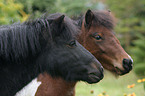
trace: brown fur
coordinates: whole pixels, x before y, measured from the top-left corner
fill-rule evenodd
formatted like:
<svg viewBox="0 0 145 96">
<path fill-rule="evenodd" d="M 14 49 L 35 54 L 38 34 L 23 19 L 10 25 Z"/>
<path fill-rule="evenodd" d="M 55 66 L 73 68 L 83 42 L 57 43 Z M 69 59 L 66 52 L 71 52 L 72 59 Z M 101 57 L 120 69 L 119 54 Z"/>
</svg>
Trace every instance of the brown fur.
<svg viewBox="0 0 145 96">
<path fill-rule="evenodd" d="M 79 42 L 88 50 L 98 59 L 105 69 L 106 69 L 116 74 L 121 75 L 120 71 L 124 71 L 125 69 L 123 67 L 122 60 L 125 58 L 130 59 L 130 58 L 123 48 L 121 46 L 119 41 L 116 37 L 113 32 L 113 28 L 115 24 L 115 20 L 113 15 L 110 12 L 106 11 L 96 11 L 98 12 L 93 11 L 94 16 L 94 20 L 92 20 L 91 25 L 90 27 L 86 27 L 85 24 L 85 19 L 83 19 L 81 29 L 82 32 L 80 36 L 79 37 Z M 102 37 L 104 39 L 99 41 L 92 37 L 92 33 L 93 34 L 96 33 Z M 117 70 L 114 68 L 117 67 L 121 70 L 118 70 Z M 115 62 L 116 64 L 113 63 Z"/>
<path fill-rule="evenodd" d="M 89 31 L 90 32 L 82 32 L 81 37 L 78 39 L 84 38 L 86 39 L 83 39 L 83 42 L 79 42 L 88 50 L 100 61 L 104 68 L 105 68 L 111 71 L 115 71 L 114 66 L 112 63 L 114 59 L 115 60 L 117 61 L 121 64 L 122 64 L 123 57 L 124 58 L 128 58 L 128 55 L 127 54 L 121 46 L 119 41 L 115 36 L 114 34 L 109 31 L 111 30 L 108 30 L 108 29 L 104 27 L 98 27 L 100 26 L 96 27 L 91 27 Z M 93 30 L 97 30 L 98 34 L 102 37 L 106 38 L 107 40 L 105 41 L 96 43 L 96 41 L 93 37 L 89 36 L 95 31 Z M 117 66 L 122 70 L 124 70 L 122 65 L 119 65 Z M 87 31 L 83 29 L 83 28 L 82 26 L 82 30 Z M 110 43 L 110 44 L 108 43 L 109 41 Z"/>
<path fill-rule="evenodd" d="M 35 96 L 75 96 L 75 86 L 76 82 L 68 82 L 64 80 L 61 78 L 53 78 L 49 75 L 46 73 L 42 73 L 44 74 L 40 74 L 38 77 L 38 81 L 41 81 L 42 85 L 41 83 L 41 86 L 39 86 L 37 92 Z"/>
</svg>

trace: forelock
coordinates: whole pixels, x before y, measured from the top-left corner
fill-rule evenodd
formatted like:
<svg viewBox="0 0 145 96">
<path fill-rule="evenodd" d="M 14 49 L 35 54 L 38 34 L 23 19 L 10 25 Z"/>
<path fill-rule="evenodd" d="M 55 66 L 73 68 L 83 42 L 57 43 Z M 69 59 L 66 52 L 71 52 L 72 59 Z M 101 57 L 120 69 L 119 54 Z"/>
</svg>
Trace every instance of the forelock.
<svg viewBox="0 0 145 96">
<path fill-rule="evenodd" d="M 96 26 L 102 26 L 108 29 L 113 29 L 115 24 L 115 21 L 113 15 L 108 11 L 93 11 L 94 15 L 94 23 L 93 21 L 94 26 L 98 25 Z"/>
</svg>

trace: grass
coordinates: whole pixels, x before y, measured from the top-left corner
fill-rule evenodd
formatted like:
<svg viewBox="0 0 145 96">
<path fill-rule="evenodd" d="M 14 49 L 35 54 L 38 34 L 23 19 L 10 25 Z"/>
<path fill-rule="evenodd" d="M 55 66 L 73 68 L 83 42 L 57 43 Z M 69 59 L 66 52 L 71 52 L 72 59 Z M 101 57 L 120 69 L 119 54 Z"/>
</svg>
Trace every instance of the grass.
<svg viewBox="0 0 145 96">
<path fill-rule="evenodd" d="M 76 96 L 99 96 L 97 95 L 105 91 L 107 95 L 112 96 L 124 96 L 124 94 L 129 94 L 134 92 L 136 95 L 137 96 L 145 96 L 144 88 L 143 87 L 143 83 L 137 83 L 138 78 L 139 79 L 135 74 L 134 72 L 130 72 L 129 74 L 122 76 L 121 76 L 118 78 L 114 77 L 111 73 L 107 72 L 105 72 L 104 79 L 100 81 L 100 82 L 96 84 L 92 84 L 92 85 L 82 82 L 79 82 L 76 87 Z M 128 85 L 131 85 L 134 84 L 136 85 L 132 88 L 127 88 Z"/>
</svg>

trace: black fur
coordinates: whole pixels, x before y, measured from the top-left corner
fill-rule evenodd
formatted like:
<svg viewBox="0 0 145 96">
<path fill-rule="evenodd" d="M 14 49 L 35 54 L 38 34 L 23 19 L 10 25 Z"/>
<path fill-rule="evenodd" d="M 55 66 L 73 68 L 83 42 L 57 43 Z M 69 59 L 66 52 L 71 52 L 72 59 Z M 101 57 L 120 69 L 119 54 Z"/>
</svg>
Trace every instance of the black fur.
<svg viewBox="0 0 145 96">
<path fill-rule="evenodd" d="M 0 96 L 13 96 L 33 79 L 38 76 L 38 74 L 45 72 L 49 74 L 53 77 L 61 77 L 66 80 L 71 81 L 76 81 L 81 80 L 86 81 L 89 83 L 93 83 L 97 82 L 101 79 L 102 79 L 103 74 L 102 73 L 102 68 L 99 62 L 95 60 L 93 56 L 76 41 L 75 40 L 76 35 L 78 34 L 78 30 L 76 26 L 73 24 L 72 20 L 62 14 L 56 13 L 57 14 L 52 14 L 48 16 L 46 15 L 36 20 L 28 21 L 21 24 L 17 23 L 12 25 L 2 26 L 0 28 Z M 97 64 L 96 65 L 98 69 L 94 68 L 91 64 Z"/>
</svg>

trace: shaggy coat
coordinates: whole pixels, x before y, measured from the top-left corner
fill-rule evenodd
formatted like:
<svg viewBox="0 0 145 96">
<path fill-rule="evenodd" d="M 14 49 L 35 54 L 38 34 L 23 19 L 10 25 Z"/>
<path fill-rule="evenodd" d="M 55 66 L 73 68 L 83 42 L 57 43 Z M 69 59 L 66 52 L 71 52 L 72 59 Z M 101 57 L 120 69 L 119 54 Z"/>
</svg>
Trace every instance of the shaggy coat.
<svg viewBox="0 0 145 96">
<path fill-rule="evenodd" d="M 0 96 L 13 96 L 33 79 L 39 75 L 41 73 L 45 72 L 49 74 L 53 77 L 60 77 L 67 81 L 77 81 L 81 80 L 86 81 L 90 83 L 98 82 L 103 77 L 102 70 L 103 72 L 102 67 L 99 62 L 95 59 L 93 55 L 91 54 L 75 40 L 75 38 L 78 32 L 77 28 L 69 18 L 61 14 L 53 14 L 48 16 L 46 15 L 36 20 L 28 21 L 21 24 L 20 23 L 16 23 L 11 25 L 1 26 L 0 29 L 0 85 Z M 93 66 L 95 65 L 96 67 Z"/>
</svg>

